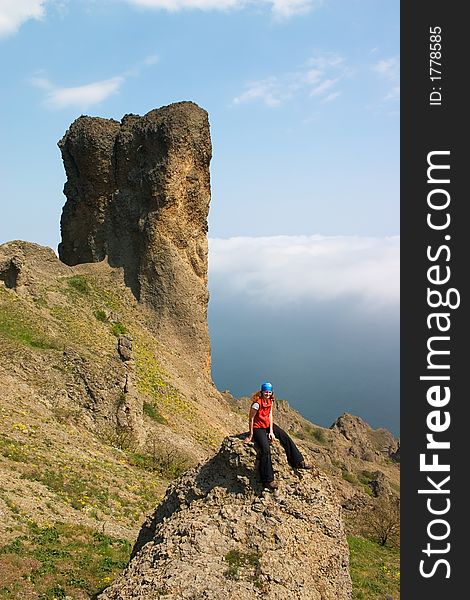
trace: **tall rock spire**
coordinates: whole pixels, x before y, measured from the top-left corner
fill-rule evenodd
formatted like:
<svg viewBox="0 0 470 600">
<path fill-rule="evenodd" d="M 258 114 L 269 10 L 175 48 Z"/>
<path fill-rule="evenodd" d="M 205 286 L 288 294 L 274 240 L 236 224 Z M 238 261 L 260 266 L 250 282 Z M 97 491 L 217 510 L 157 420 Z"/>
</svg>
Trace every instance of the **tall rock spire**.
<svg viewBox="0 0 470 600">
<path fill-rule="evenodd" d="M 207 374 L 210 369 L 210 347 L 207 324 L 208 291 L 207 286 L 207 221 L 210 199 L 210 176 L 211 144 L 207 112 L 193 103 L 181 102 L 151 111 L 144 116 L 127 115 L 120 121 L 82 116 L 74 122 L 59 143 L 67 176 L 64 192 L 67 200 L 62 213 L 59 258 L 68 265 L 100 261 L 106 258 L 111 266 L 123 267 L 126 281 L 138 301 L 152 308 L 155 314 L 155 329 L 157 334 L 175 337 Z"/>
</svg>

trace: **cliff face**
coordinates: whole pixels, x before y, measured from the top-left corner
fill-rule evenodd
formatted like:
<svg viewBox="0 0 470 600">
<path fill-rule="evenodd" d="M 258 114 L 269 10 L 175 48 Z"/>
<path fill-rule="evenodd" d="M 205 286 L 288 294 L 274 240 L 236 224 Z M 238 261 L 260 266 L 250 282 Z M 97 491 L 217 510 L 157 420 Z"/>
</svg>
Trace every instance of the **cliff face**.
<svg viewBox="0 0 470 600">
<path fill-rule="evenodd" d="M 106 258 L 111 266 L 123 267 L 125 280 L 138 301 L 152 308 L 155 314 L 154 330 L 157 335 L 173 340 L 197 368 L 208 375 L 210 371 L 210 345 L 207 326 L 207 220 L 210 198 L 210 174 L 211 145 L 207 112 L 190 102 L 182 102 L 148 112 L 145 116 L 126 115 L 120 122 L 98 118 L 81 117 L 74 122 L 59 143 L 67 175 L 64 191 L 67 197 L 61 220 L 62 241 L 59 247 L 59 258 L 68 265 L 101 261 Z"/>
<path fill-rule="evenodd" d="M 330 483 L 325 476 L 310 472 L 296 472 L 289 467 L 279 443 L 272 444 L 273 464 L 280 487 L 274 494 L 262 490 L 256 472 L 256 451 L 237 437 L 225 438 L 220 451 L 202 466 L 187 472 L 169 488 L 163 501 L 143 526 L 134 550 L 134 557 L 121 577 L 100 596 L 100 600 L 125 600 L 133 598 L 205 599 L 220 600 L 243 597 L 275 599 L 332 600 L 346 600 L 351 598 L 351 582 L 348 571 L 348 550 L 339 507 Z"/>
</svg>

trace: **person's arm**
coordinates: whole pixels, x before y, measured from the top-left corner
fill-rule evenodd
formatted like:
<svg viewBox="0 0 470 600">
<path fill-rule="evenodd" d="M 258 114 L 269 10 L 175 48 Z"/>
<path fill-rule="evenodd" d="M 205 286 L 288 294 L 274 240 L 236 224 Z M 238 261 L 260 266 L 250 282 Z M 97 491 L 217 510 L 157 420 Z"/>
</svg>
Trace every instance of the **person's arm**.
<svg viewBox="0 0 470 600">
<path fill-rule="evenodd" d="M 253 428 L 254 418 L 256 414 L 258 409 L 253 408 L 253 405 L 250 409 L 249 416 L 249 433 L 247 437 L 243 440 L 247 443 L 251 442 L 253 437 Z"/>
<path fill-rule="evenodd" d="M 271 407 L 270 416 L 269 432 L 268 436 L 270 440 L 274 440 L 276 439 L 273 431 L 273 406 Z"/>
</svg>

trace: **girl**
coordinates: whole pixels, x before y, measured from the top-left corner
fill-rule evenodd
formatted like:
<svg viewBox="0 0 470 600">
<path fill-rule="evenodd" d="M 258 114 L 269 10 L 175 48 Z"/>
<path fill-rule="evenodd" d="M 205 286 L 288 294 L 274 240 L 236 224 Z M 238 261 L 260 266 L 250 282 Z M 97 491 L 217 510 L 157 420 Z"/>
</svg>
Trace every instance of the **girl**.
<svg viewBox="0 0 470 600">
<path fill-rule="evenodd" d="M 252 402 L 249 414 L 249 435 L 243 440 L 247 443 L 254 441 L 259 450 L 259 469 L 262 482 L 265 488 L 272 490 L 277 489 L 277 485 L 274 479 L 270 448 L 270 442 L 278 438 L 285 451 L 288 462 L 293 468 L 302 469 L 311 469 L 312 467 L 305 464 L 304 458 L 288 434 L 273 422 L 272 410 L 274 397 L 272 383 L 263 381 L 260 391 L 252 395 Z"/>
</svg>

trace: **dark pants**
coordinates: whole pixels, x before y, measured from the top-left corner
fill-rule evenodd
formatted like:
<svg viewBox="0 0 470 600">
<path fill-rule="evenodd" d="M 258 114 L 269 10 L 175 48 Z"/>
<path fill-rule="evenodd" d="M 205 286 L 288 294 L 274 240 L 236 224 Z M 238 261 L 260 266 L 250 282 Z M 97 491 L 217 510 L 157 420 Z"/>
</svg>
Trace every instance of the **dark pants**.
<svg viewBox="0 0 470 600">
<path fill-rule="evenodd" d="M 259 469 L 262 482 L 264 485 L 274 480 L 274 476 L 272 464 L 269 437 L 268 439 L 269 428 L 255 428 L 253 431 L 253 440 L 259 450 Z M 288 463 L 295 469 L 303 460 L 303 456 L 287 433 L 274 423 L 273 426 L 273 432 L 276 438 L 279 440 L 285 451 Z"/>
</svg>

